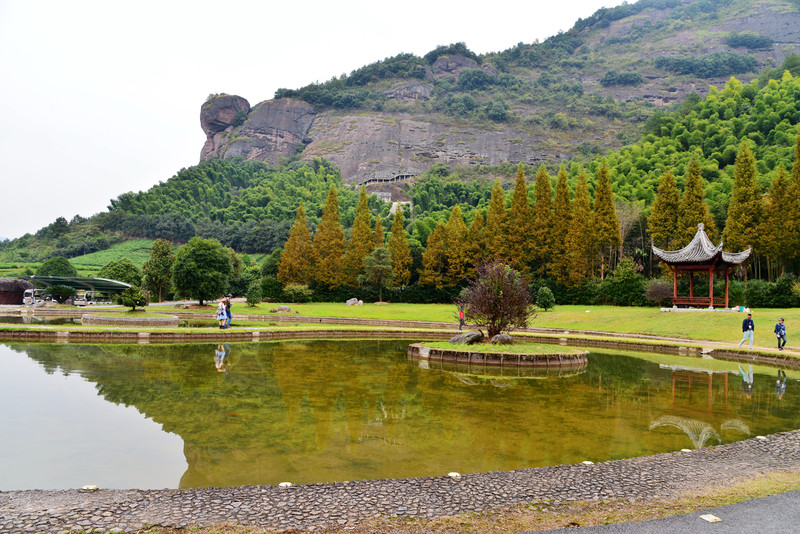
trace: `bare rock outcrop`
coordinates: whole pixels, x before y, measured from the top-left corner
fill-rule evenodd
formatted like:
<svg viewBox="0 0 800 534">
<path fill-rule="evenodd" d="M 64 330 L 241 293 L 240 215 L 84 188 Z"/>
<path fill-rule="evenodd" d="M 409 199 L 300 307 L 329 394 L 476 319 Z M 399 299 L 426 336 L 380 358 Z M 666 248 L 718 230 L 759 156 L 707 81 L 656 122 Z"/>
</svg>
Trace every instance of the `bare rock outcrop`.
<svg viewBox="0 0 800 534">
<path fill-rule="evenodd" d="M 204 104 L 201 114 L 201 125 L 208 136 L 201 155 L 201 159 L 243 156 L 249 159 L 276 163 L 279 157 L 292 155 L 299 144 L 303 143 L 315 117 L 312 106 L 305 102 L 292 99 L 284 99 L 265 101 L 251 109 L 246 100 L 240 97 L 226 95 Z M 235 113 L 246 110 L 248 116 L 240 126 L 234 124 Z"/>
<path fill-rule="evenodd" d="M 248 101 L 240 96 L 230 95 L 218 95 L 207 100 L 202 106 L 200 115 L 201 127 L 206 134 L 207 139 L 201 153 L 201 160 L 218 155 L 218 151 L 225 143 L 228 136 L 223 134 L 232 132 L 238 115 L 250 113 L 250 105 Z"/>
</svg>

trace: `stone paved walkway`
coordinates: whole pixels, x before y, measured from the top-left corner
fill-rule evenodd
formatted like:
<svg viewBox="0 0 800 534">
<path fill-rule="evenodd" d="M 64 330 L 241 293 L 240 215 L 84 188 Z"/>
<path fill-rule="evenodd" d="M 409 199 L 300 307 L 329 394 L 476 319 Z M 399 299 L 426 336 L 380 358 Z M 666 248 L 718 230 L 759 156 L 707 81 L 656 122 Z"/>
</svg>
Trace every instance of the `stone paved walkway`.
<svg viewBox="0 0 800 534">
<path fill-rule="evenodd" d="M 0 493 L 0 533 L 58 533 L 99 529 L 104 532 L 131 532 L 155 525 L 178 527 L 233 523 L 279 529 L 351 524 L 374 516 L 401 516 L 434 517 L 501 508 L 511 505 L 534 502 L 560 502 L 611 498 L 622 499 L 673 497 L 706 487 L 724 485 L 771 471 L 795 471 L 800 469 L 800 430 L 687 452 L 679 452 L 587 465 L 565 465 L 521 470 L 464 475 L 459 479 L 440 477 L 301 485 L 287 488 L 264 486 L 175 490 L 19 491 Z"/>
</svg>

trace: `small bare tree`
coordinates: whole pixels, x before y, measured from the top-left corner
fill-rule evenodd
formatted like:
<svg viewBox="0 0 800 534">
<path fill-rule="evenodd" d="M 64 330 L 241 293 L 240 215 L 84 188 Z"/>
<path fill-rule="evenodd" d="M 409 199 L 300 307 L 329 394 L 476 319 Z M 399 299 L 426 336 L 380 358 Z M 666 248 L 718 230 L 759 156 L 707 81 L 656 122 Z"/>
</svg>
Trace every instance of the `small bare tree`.
<svg viewBox="0 0 800 534">
<path fill-rule="evenodd" d="M 485 327 L 490 338 L 502 332 L 527 326 L 529 321 L 534 315 L 534 299 L 523 276 L 507 264 L 494 260 L 483 262 L 478 268 L 475 277 L 456 300 L 456 305 L 464 310 L 467 321 Z"/>
</svg>

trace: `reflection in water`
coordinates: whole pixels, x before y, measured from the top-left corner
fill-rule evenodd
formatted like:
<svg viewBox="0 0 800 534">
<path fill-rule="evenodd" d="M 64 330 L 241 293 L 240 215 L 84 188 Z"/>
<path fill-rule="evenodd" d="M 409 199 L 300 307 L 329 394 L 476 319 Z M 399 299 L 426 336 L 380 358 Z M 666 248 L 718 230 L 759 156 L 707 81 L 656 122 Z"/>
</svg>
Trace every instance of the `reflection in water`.
<svg viewBox="0 0 800 534">
<path fill-rule="evenodd" d="M 775 394 L 774 370 L 756 371 L 750 400 L 728 385 L 728 375 L 735 381 L 735 365 L 678 357 L 590 354 L 587 368 L 543 375 L 495 375 L 481 368 L 426 368 L 406 359 L 407 341 L 316 340 L 267 343 L 161 345 L 10 345 L 14 352 L 0 345 L 0 358 L 28 357 L 47 372 L 79 376 L 95 385 L 99 401 L 132 407 L 181 438 L 188 468 L 170 485 L 183 487 L 310 482 L 437 475 L 455 471 L 467 473 L 625 458 L 742 439 L 753 433 L 766 434 L 800 427 L 798 399 L 788 392 L 781 401 Z M 37 393 L 54 405 L 60 402 L 59 392 L 45 389 Z M 35 487 L 64 487 L 44 475 Z M 0 466 L 11 455 L 0 441 Z M 19 470 L 38 461 L 35 457 L 18 461 Z M 715 370 L 695 369 L 693 365 L 716 365 Z M 118 442 L 135 441 L 135 437 L 119 436 Z M 118 469 L 136 469 L 120 460 Z M 114 448 L 109 454 L 127 454 Z"/>
</svg>

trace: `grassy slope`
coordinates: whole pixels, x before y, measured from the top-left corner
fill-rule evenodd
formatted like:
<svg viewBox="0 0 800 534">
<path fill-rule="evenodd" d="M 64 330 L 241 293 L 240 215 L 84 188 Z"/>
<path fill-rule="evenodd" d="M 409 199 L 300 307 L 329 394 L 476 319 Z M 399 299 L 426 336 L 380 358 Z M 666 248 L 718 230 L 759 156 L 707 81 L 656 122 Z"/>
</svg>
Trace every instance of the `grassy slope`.
<svg viewBox="0 0 800 534">
<path fill-rule="evenodd" d="M 81 275 L 92 275 L 99 271 L 103 266 L 112 261 L 118 261 L 124 257 L 129 259 L 140 268 L 149 259 L 154 239 L 134 239 L 113 246 L 108 249 L 80 256 L 70 259 L 70 263 L 76 267 Z"/>
<path fill-rule="evenodd" d="M 684 313 L 662 312 L 657 308 L 647 307 L 578 306 L 560 305 L 548 312 L 538 311 L 530 325 L 534 327 L 589 330 L 625 333 L 646 334 L 737 343 L 741 338 L 741 324 L 745 314 L 735 312 L 725 313 Z M 310 303 L 306 304 L 288 304 L 293 312 L 298 311 L 299 315 L 329 317 L 350 317 L 380 319 L 452 322 L 457 326 L 456 309 L 453 305 L 437 304 L 402 304 L 347 306 L 342 303 Z M 755 345 L 770 347 L 774 345 L 773 327 L 779 317 L 784 317 L 787 325 L 787 338 L 791 346 L 794 325 L 800 327 L 800 309 L 753 309 L 753 318 L 756 325 Z M 233 310 L 234 314 L 269 314 L 269 310 L 280 305 L 264 303 L 255 308 L 250 308 L 243 304 L 236 303 Z"/>
</svg>

